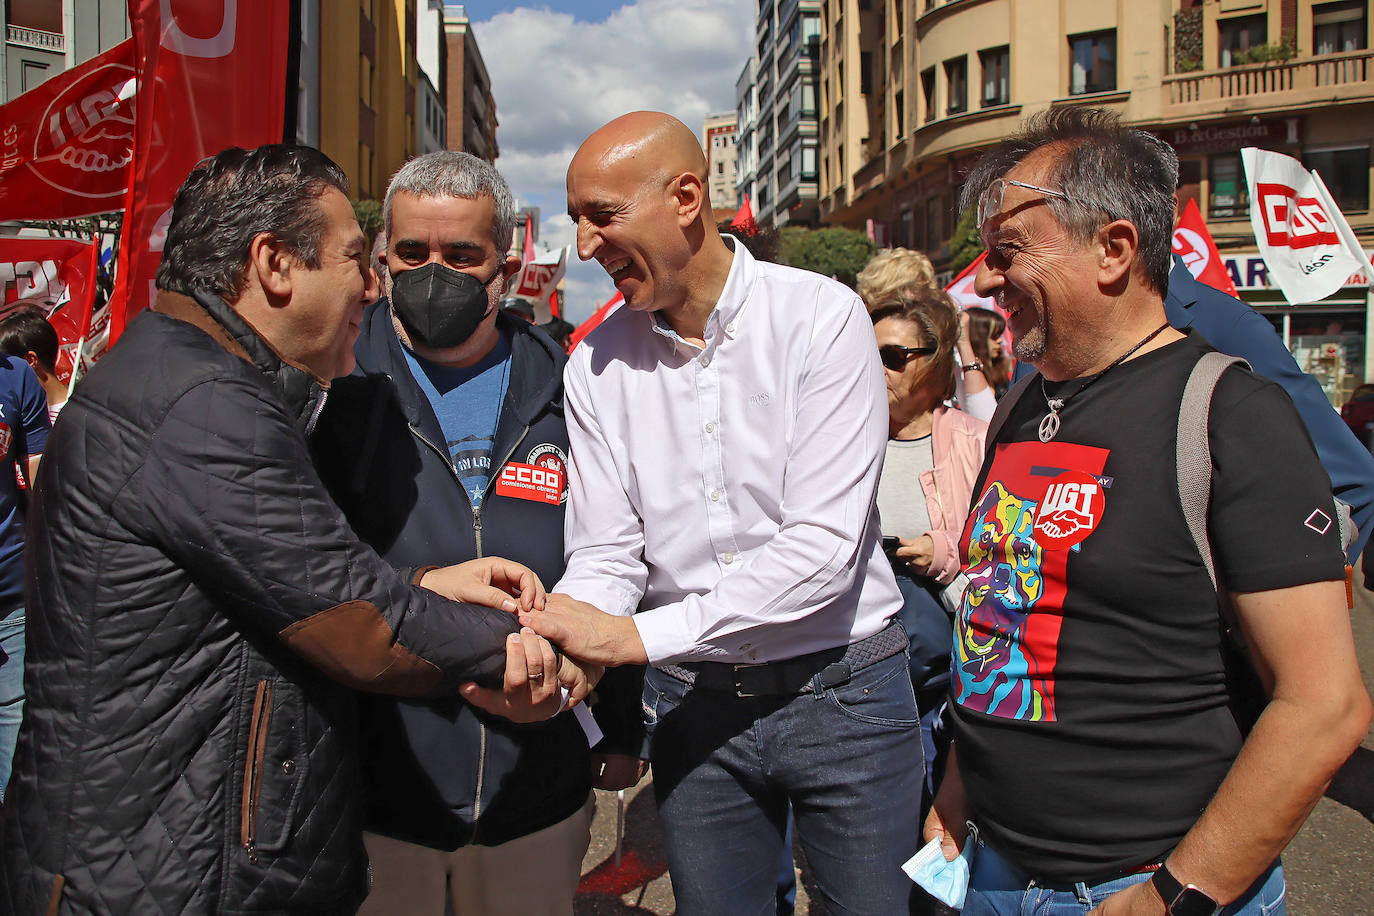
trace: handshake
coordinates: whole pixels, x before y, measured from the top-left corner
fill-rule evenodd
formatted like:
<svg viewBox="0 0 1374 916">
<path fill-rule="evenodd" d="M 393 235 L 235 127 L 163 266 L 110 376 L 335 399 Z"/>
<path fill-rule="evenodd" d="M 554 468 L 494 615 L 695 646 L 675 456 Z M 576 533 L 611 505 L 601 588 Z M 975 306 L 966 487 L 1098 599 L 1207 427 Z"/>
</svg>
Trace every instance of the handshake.
<svg viewBox="0 0 1374 916">
<path fill-rule="evenodd" d="M 528 626 L 522 626 L 519 633 L 513 633 L 506 639 L 506 662 L 502 688 L 484 688 L 473 682 L 462 685 L 460 695 L 470 703 L 490 713 L 521 723 L 543 720 L 584 700 L 604 673 L 604 665 L 578 660 L 563 652 Z M 544 611 L 549 599 L 538 577 L 523 565 L 494 556 L 427 571 L 418 581 L 421 586 L 456 601 L 487 606 L 521 616 Z"/>
</svg>

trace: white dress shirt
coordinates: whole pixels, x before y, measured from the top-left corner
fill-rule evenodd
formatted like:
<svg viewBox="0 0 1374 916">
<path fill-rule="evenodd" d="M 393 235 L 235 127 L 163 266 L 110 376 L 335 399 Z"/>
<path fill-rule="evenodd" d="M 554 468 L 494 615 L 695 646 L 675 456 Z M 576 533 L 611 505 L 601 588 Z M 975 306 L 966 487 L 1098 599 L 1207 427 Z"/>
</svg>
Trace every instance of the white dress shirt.
<svg viewBox="0 0 1374 916">
<path fill-rule="evenodd" d="M 571 457 L 565 574 L 555 589 L 616 615 L 632 615 L 651 664 L 701 660 L 741 663 L 767 662 L 849 644 L 879 632 L 901 607 L 900 593 L 881 549 L 875 494 L 888 433 L 886 391 L 870 319 L 856 294 L 815 273 L 758 261 L 727 236 L 735 256 L 722 294 L 706 324 L 703 349 L 684 341 L 654 314 L 620 308 L 574 350 L 565 377 Z"/>
</svg>

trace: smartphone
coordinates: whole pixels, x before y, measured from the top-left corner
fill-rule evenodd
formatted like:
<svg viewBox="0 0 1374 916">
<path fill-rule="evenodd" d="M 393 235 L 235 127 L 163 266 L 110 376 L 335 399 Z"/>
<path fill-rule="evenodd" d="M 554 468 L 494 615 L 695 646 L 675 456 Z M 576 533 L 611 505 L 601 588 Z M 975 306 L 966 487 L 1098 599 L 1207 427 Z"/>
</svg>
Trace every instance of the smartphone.
<svg viewBox="0 0 1374 916">
<path fill-rule="evenodd" d="M 882 549 L 887 555 L 892 556 L 901 545 L 899 537 L 893 536 L 884 536 L 882 539 Z"/>
</svg>

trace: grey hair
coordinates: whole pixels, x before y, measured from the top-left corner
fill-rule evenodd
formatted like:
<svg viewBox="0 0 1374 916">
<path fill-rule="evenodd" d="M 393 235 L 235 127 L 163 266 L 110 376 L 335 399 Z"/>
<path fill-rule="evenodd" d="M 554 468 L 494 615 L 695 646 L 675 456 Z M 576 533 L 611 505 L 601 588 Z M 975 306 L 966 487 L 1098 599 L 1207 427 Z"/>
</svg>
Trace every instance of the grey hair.
<svg viewBox="0 0 1374 916">
<path fill-rule="evenodd" d="M 496 205 L 492 231 L 496 248 L 503 255 L 509 252 L 513 240 L 515 221 L 514 200 L 508 183 L 491 164 L 471 154 L 459 151 L 443 150 L 416 157 L 405 164 L 395 173 L 387 189 L 383 206 L 384 229 L 389 239 L 392 234 L 392 211 L 394 196 L 397 192 L 408 192 L 422 198 L 448 196 L 469 199 L 490 195 Z"/>
<path fill-rule="evenodd" d="M 1102 109 L 1067 106 L 1051 108 L 1025 120 L 1018 133 L 989 150 L 969 174 L 960 196 L 961 211 L 975 206 L 985 189 L 1037 149 L 1052 144 L 1062 145 L 1063 153 L 1053 162 L 1052 187 L 1063 192 L 1069 199 L 1046 197 L 1046 202 L 1056 219 L 1078 242 L 1090 242 L 1104 223 L 1121 219 L 1133 223 L 1139 234 L 1139 249 L 1146 282 L 1162 295 L 1167 294 L 1169 272 L 1172 266 L 1172 240 L 1178 171 L 1178 156 L 1169 144 L 1150 133 L 1125 127 L 1115 113 Z"/>
</svg>

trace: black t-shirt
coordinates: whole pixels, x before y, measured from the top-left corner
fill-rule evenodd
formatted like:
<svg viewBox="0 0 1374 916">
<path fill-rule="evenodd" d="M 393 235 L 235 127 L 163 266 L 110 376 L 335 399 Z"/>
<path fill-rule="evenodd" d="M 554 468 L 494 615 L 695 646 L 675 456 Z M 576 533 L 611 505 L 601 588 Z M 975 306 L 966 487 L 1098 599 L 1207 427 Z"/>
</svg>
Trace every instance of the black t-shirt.
<svg viewBox="0 0 1374 916">
<path fill-rule="evenodd" d="M 974 491 L 979 494 L 963 535 L 963 564 L 970 581 L 956 625 L 952 707 L 961 773 L 986 841 L 1032 875 L 1047 881 L 1098 881 L 1162 858 L 1190 829 L 1226 774 L 1243 740 L 1231 708 L 1217 599 L 1180 507 L 1175 456 L 1178 411 L 1187 375 L 1208 346 L 1192 335 L 1124 363 L 1086 389 L 1079 380 L 1046 386 L 1051 396 L 1068 396 L 1057 438 L 1042 444 L 1036 432 L 1048 409 L 1038 382 L 1031 384 L 1012 411 Z M 1291 401 L 1278 386 L 1239 367 L 1225 372 L 1212 399 L 1210 439 L 1214 468 L 1209 521 L 1215 568 L 1228 591 L 1255 592 L 1344 577 L 1344 566 L 1330 485 Z"/>
</svg>

